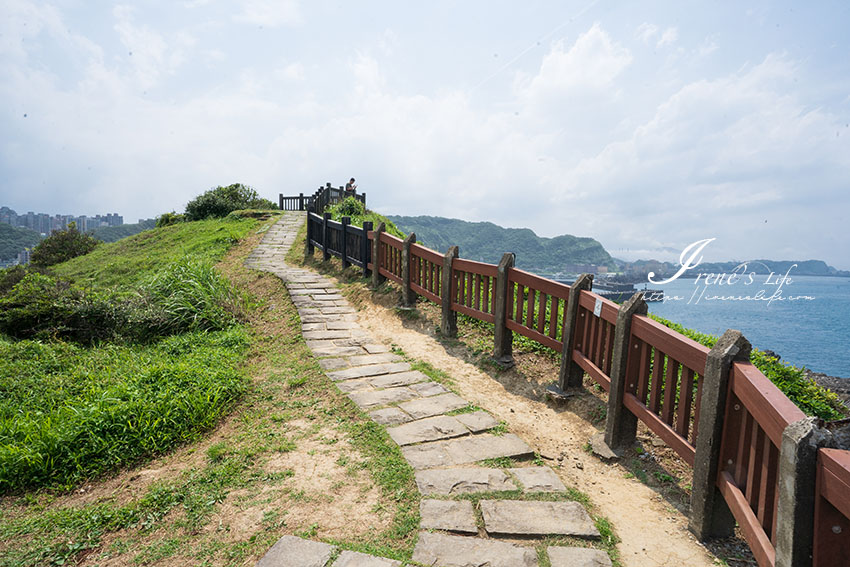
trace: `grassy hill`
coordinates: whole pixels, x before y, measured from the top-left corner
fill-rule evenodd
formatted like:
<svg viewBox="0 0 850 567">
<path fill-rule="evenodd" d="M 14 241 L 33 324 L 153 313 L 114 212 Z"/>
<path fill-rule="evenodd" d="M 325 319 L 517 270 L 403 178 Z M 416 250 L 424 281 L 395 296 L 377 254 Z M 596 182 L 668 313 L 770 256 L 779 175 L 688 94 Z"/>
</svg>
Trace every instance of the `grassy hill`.
<svg viewBox="0 0 850 567">
<path fill-rule="evenodd" d="M 139 233 L 143 231 L 155 228 L 156 220 L 149 219 L 140 223 L 126 224 L 118 226 L 101 227 L 88 231 L 96 238 L 104 242 L 114 242 L 119 240 Z"/>
<path fill-rule="evenodd" d="M 457 245 L 463 258 L 495 264 L 499 262 L 504 252 L 515 252 L 517 267 L 537 273 L 551 273 L 564 272 L 566 264 L 595 264 L 614 268 L 614 260 L 600 243 L 592 238 L 563 235 L 552 238 L 539 237 L 530 229 L 504 228 L 489 222 L 471 222 L 440 217 L 422 216 L 411 217 L 389 215 L 390 219 L 404 232 L 416 234 L 417 240 L 432 249 L 443 252 L 453 245 Z"/>
</svg>

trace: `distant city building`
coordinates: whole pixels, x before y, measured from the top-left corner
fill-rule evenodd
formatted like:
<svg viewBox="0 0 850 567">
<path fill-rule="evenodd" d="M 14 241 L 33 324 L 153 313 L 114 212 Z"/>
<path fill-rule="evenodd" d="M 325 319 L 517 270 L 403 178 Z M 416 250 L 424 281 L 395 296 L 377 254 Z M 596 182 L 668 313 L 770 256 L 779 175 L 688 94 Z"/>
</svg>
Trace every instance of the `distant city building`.
<svg viewBox="0 0 850 567">
<path fill-rule="evenodd" d="M 116 213 L 100 214 L 91 217 L 84 215 L 76 216 L 55 214 L 51 218 L 50 214 L 29 212 L 23 215 L 19 215 L 11 208 L 2 205 L 0 209 L 0 222 L 14 226 L 28 228 L 44 235 L 49 235 L 52 231 L 65 229 L 70 222 L 75 222 L 77 229 L 83 232 L 101 227 L 120 226 L 124 224 L 123 216 Z"/>
<path fill-rule="evenodd" d="M 608 272 L 608 266 L 591 264 L 567 264 L 564 269 L 564 273 L 577 274 L 587 273 L 594 274 L 603 274 Z"/>
<path fill-rule="evenodd" d="M 17 264 L 24 265 L 30 262 L 31 250 L 28 248 L 26 248 L 17 255 Z"/>
</svg>

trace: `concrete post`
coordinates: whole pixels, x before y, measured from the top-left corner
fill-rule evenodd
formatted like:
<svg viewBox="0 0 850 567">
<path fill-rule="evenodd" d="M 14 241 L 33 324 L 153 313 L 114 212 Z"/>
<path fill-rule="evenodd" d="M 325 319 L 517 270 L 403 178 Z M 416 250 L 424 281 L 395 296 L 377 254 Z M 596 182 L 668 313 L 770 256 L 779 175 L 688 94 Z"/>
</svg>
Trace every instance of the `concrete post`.
<svg viewBox="0 0 850 567">
<path fill-rule="evenodd" d="M 444 336 L 451 337 L 457 337 L 457 313 L 451 309 L 452 297 L 452 261 L 459 256 L 459 250 L 458 246 L 451 246 L 444 256 L 441 277 L 441 305 L 442 309 L 441 324 L 441 332 Z"/>
<path fill-rule="evenodd" d="M 380 253 L 381 248 L 380 239 L 381 234 L 385 231 L 385 223 L 381 222 L 375 230 L 374 233 L 374 238 L 372 242 L 372 261 L 373 265 L 372 276 L 372 288 L 377 289 L 385 279 L 385 276 L 380 274 L 381 261 L 382 261 Z"/>
<path fill-rule="evenodd" d="M 304 195 L 303 193 L 299 193 L 299 211 L 303 211 L 305 209 L 304 204 Z"/>
<path fill-rule="evenodd" d="M 647 314 L 647 306 L 642 293 L 637 292 L 619 308 L 614 335 L 611 374 L 611 384 L 609 394 L 604 440 L 609 449 L 616 454 L 633 445 L 636 437 L 637 417 L 623 406 L 624 395 L 627 387 L 627 373 L 629 356 L 638 356 L 636 352 L 630 351 L 631 326 L 633 314 L 643 315 Z"/>
<path fill-rule="evenodd" d="M 364 278 L 369 276 L 368 262 L 369 258 L 369 249 L 368 232 L 372 230 L 374 224 L 370 221 L 364 221 L 362 227 L 363 233 L 360 242 L 360 259 L 363 263 L 362 270 L 362 274 Z"/>
<path fill-rule="evenodd" d="M 575 339 L 577 332 L 577 320 L 580 294 L 581 290 L 591 291 L 593 274 L 581 274 L 571 286 L 565 316 L 563 328 L 563 346 L 559 376 L 559 389 L 563 391 L 570 387 L 581 387 L 584 373 L 582 368 L 572 361 L 572 353 L 574 349 Z"/>
<path fill-rule="evenodd" d="M 279 193 L 279 207 L 281 211 L 284 210 L 284 205 L 283 200 L 284 202 L 283 194 L 281 193 Z"/>
<path fill-rule="evenodd" d="M 341 237 L 340 248 L 342 263 L 342 269 L 344 270 L 350 266 L 350 263 L 348 255 L 348 245 L 347 240 L 348 227 L 351 221 L 350 217 L 344 216 L 341 220 L 342 227 L 341 228 Z"/>
<path fill-rule="evenodd" d="M 494 288 L 494 347 L 493 359 L 504 368 L 510 368 L 515 364 L 512 355 L 512 332 L 506 327 L 508 286 L 508 270 L 514 265 L 515 257 L 513 253 L 505 253 L 498 265 L 496 280 Z"/>
<path fill-rule="evenodd" d="M 688 528 L 701 541 L 714 537 L 727 537 L 734 533 L 735 519 L 716 486 L 718 472 L 730 368 L 734 361 L 749 361 L 751 345 L 738 330 L 727 330 L 708 354 L 704 373 L 700 406 L 699 427 L 696 441 L 691 500 L 691 514 Z"/>
<path fill-rule="evenodd" d="M 322 236 L 323 257 L 323 261 L 328 261 L 330 258 L 330 251 L 328 246 L 329 240 L 328 236 L 329 236 L 328 222 L 330 221 L 331 213 L 323 213 Z"/>
<path fill-rule="evenodd" d="M 402 255 L 402 307 L 408 309 L 413 308 L 415 300 L 415 295 L 411 288 L 410 269 L 410 250 L 411 246 L 416 240 L 415 233 L 411 233 L 403 240 Z"/>
<path fill-rule="evenodd" d="M 834 438 L 829 431 L 816 427 L 817 418 L 807 418 L 788 425 L 783 432 L 779 458 L 778 485 L 778 500 L 776 514 L 775 567 L 810 567 L 812 563 L 814 532 L 815 489 L 817 468 L 817 453 L 819 448 L 832 446 Z"/>
</svg>

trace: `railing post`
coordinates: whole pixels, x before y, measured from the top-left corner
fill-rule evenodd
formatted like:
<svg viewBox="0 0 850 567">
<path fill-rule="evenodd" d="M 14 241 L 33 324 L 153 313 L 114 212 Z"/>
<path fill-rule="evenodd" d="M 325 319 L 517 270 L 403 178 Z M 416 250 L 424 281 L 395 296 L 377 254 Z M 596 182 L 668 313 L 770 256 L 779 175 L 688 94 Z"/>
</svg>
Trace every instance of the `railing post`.
<svg viewBox="0 0 850 567">
<path fill-rule="evenodd" d="M 380 274 L 380 270 L 382 261 L 381 252 L 381 235 L 385 230 L 385 223 L 381 222 L 375 230 L 374 233 L 374 238 L 372 242 L 372 261 L 373 265 L 372 276 L 372 288 L 377 289 L 385 279 L 385 276 Z"/>
<path fill-rule="evenodd" d="M 570 387 L 581 387 L 583 379 L 583 369 L 571 360 L 577 332 L 577 320 L 580 294 L 581 290 L 590 290 L 592 286 L 593 274 L 581 274 L 571 286 L 563 326 L 563 349 L 561 355 L 561 364 L 559 374 L 559 389 L 563 391 Z"/>
<path fill-rule="evenodd" d="M 730 371 L 734 361 L 749 361 L 751 345 L 740 331 L 730 329 L 725 332 L 708 354 L 704 372 L 698 420 L 699 427 L 696 440 L 689 524 L 690 531 L 701 541 L 713 537 L 726 537 L 734 534 L 735 520 L 716 484 L 719 468 L 720 451 L 723 434 L 723 423 L 726 406 Z"/>
<path fill-rule="evenodd" d="M 299 211 L 303 211 L 304 209 L 304 196 L 303 192 L 301 193 L 299 193 Z"/>
<path fill-rule="evenodd" d="M 363 233 L 360 242 L 360 259 L 362 262 L 362 274 L 364 278 L 369 276 L 368 262 L 369 258 L 369 249 L 368 232 L 372 230 L 374 224 L 370 221 L 364 221 L 362 227 Z"/>
<path fill-rule="evenodd" d="M 403 240 L 402 255 L 402 307 L 408 309 L 412 308 L 415 300 L 415 295 L 411 288 L 410 259 L 411 254 L 410 252 L 411 246 L 416 240 L 415 233 L 411 233 Z"/>
<path fill-rule="evenodd" d="M 349 216 L 344 216 L 341 220 L 342 225 L 341 232 L 341 241 L 340 246 L 341 250 L 342 266 L 343 270 L 350 266 L 350 262 L 348 256 L 347 233 L 351 220 Z"/>
<path fill-rule="evenodd" d="M 305 249 L 308 256 L 312 257 L 314 253 L 314 246 L 312 241 L 315 237 L 313 233 L 314 232 L 313 223 L 311 217 L 310 218 L 311 213 L 307 210 L 307 232 L 305 244 Z"/>
<path fill-rule="evenodd" d="M 329 239 L 329 230 L 328 223 L 331 217 L 331 213 L 323 213 L 322 234 L 323 260 L 324 261 L 330 260 Z"/>
<path fill-rule="evenodd" d="M 284 210 L 284 198 L 282 193 L 279 193 L 279 206 L 280 210 Z"/>
<path fill-rule="evenodd" d="M 505 253 L 498 265 L 494 291 L 494 346 L 493 359 L 504 368 L 510 368 L 515 364 L 512 355 L 512 332 L 506 327 L 508 286 L 508 271 L 514 264 L 516 256 L 512 253 Z"/>
<path fill-rule="evenodd" d="M 441 332 L 444 336 L 451 337 L 457 336 L 457 313 L 451 309 L 452 297 L 452 266 L 453 260 L 459 256 L 459 250 L 458 246 L 451 246 L 444 256 L 441 277 L 441 306 L 442 310 L 441 319 Z"/>
<path fill-rule="evenodd" d="M 833 445 L 833 436 L 828 430 L 816 427 L 817 418 L 806 418 L 788 425 L 783 432 L 779 457 L 778 484 L 778 499 L 776 511 L 775 567 L 810 567 L 812 563 L 814 535 L 815 487 L 817 468 L 817 453 L 819 448 Z"/>
<path fill-rule="evenodd" d="M 619 455 L 626 449 L 634 444 L 636 438 L 637 422 L 637 417 L 624 406 L 624 395 L 627 389 L 627 379 L 636 380 L 635 376 L 627 376 L 629 357 L 637 355 L 634 348 L 630 348 L 632 319 L 634 315 L 646 315 L 648 309 L 641 292 L 637 292 L 619 308 L 614 332 L 612 362 L 610 377 L 611 381 L 608 400 L 606 423 L 604 435 L 604 442 L 613 453 Z"/>
</svg>

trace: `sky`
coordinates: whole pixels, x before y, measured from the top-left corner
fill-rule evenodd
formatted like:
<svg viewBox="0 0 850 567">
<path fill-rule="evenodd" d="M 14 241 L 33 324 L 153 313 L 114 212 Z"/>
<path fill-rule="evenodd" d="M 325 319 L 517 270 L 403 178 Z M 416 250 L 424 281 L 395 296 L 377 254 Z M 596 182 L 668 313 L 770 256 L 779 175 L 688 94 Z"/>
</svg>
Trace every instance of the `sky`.
<svg viewBox="0 0 850 567">
<path fill-rule="evenodd" d="M 840 269 L 850 269 L 850 2 L 539 1 L 422 2 L 293 0 L 104 2 L 96 0 L 41 2 L 2 0 L 0 8 L 0 203 L 16 210 L 68 214 L 123 213 L 126 223 L 183 208 L 191 198 L 219 184 L 246 183 L 268 198 L 312 192 L 327 181 L 338 187 L 354 176 L 370 207 L 384 214 L 442 216 L 533 229 L 540 237 L 569 234 L 597 238 L 616 258 L 675 260 L 691 242 L 715 238 L 704 250 L 705 260 L 821 259 Z"/>
</svg>

